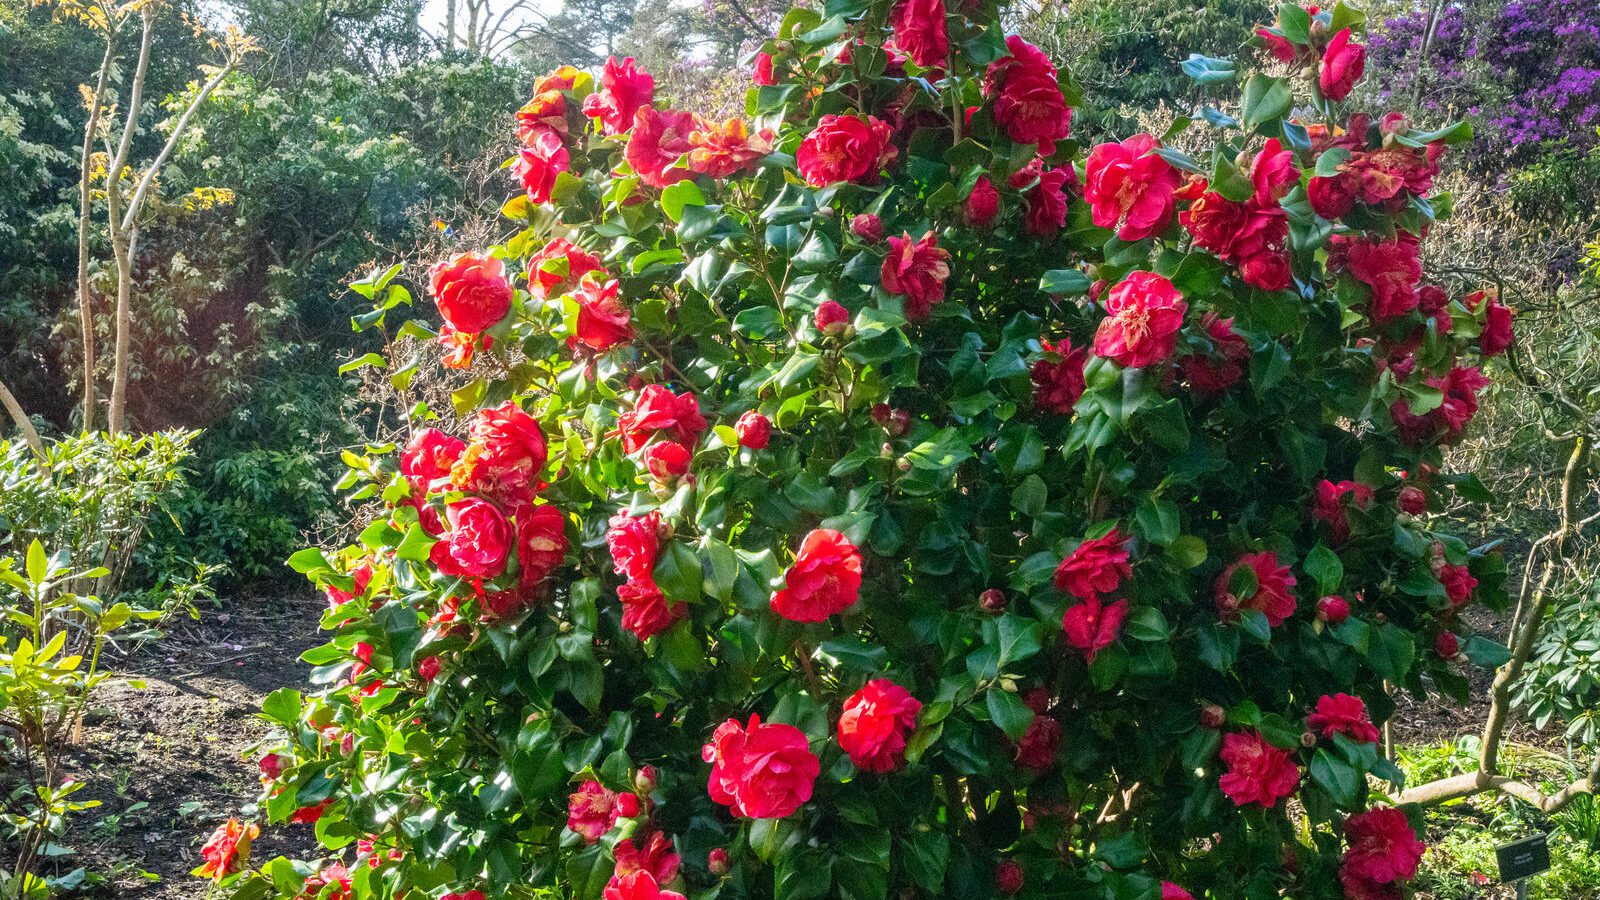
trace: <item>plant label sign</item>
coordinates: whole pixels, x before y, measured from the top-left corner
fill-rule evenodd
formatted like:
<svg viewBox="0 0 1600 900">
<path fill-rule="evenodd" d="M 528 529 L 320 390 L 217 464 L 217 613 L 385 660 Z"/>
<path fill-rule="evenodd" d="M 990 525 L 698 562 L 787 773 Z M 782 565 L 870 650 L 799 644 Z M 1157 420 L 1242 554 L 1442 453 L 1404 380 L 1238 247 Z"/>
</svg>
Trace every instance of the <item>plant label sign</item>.
<svg viewBox="0 0 1600 900">
<path fill-rule="evenodd" d="M 1503 883 L 1515 882 L 1549 870 L 1551 866 L 1546 834 L 1539 834 L 1515 842 L 1497 847 L 1496 853 L 1499 872 Z"/>
</svg>

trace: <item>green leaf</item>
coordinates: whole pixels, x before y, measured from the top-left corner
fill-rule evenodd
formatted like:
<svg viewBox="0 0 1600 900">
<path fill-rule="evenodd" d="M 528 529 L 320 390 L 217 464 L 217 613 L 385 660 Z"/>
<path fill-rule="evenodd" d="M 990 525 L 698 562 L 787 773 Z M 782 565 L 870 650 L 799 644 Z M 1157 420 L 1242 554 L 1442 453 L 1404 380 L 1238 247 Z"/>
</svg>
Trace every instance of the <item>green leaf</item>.
<svg viewBox="0 0 1600 900">
<path fill-rule="evenodd" d="M 285 687 L 272 692 L 262 701 L 262 715 L 269 720 L 292 731 L 298 722 L 303 705 L 303 698 L 299 691 Z"/>
<path fill-rule="evenodd" d="M 26 555 L 25 565 L 29 581 L 36 585 L 42 584 L 46 580 L 49 570 L 48 559 L 43 546 L 39 540 L 35 539 L 30 542 Z"/>
<path fill-rule="evenodd" d="M 1054 295 L 1079 295 L 1086 294 L 1092 285 L 1092 280 L 1084 273 L 1076 269 L 1057 269 L 1046 271 L 1041 278 L 1040 285 L 1041 291 Z"/>
<path fill-rule="evenodd" d="M 888 660 L 888 649 L 881 645 L 863 642 L 853 637 L 841 637 L 825 641 L 818 645 L 818 651 L 823 660 L 834 666 L 851 669 L 868 674 L 882 672 Z"/>
<path fill-rule="evenodd" d="M 1041 477 L 1036 474 L 1030 474 L 1012 491 L 1011 500 L 1012 507 L 1026 516 L 1037 516 L 1044 513 L 1049 490 Z"/>
<path fill-rule="evenodd" d="M 1363 773 L 1349 763 L 1333 754 L 1325 747 L 1319 747 L 1310 765 L 1311 779 L 1341 807 L 1350 807 L 1360 804 L 1365 786 Z"/>
<path fill-rule="evenodd" d="M 1411 636 L 1393 623 L 1386 623 L 1370 629 L 1367 653 L 1368 664 L 1373 671 L 1382 678 L 1394 683 L 1401 683 L 1409 671 L 1413 662 L 1415 651 L 1415 644 Z"/>
<path fill-rule="evenodd" d="M 738 557 L 730 546 L 724 542 L 709 538 L 704 541 L 703 550 L 705 555 L 704 576 L 702 587 L 705 593 L 725 603 L 731 599 L 734 585 L 741 569 Z"/>
<path fill-rule="evenodd" d="M 1167 549 L 1167 556 L 1185 570 L 1194 568 L 1202 564 L 1208 556 L 1208 548 L 1204 540 L 1198 536 L 1185 534 L 1177 537 Z"/>
<path fill-rule="evenodd" d="M 1141 500 L 1135 511 L 1135 527 L 1140 536 L 1154 544 L 1165 547 L 1173 544 L 1178 539 L 1180 531 L 1180 518 L 1178 506 L 1174 503 L 1147 496 Z"/>
<path fill-rule="evenodd" d="M 1236 65 L 1232 59 L 1207 57 L 1199 54 L 1192 54 L 1179 65 L 1185 75 L 1202 85 L 1215 84 L 1233 80 L 1236 76 Z"/>
<path fill-rule="evenodd" d="M 1463 652 L 1473 664 L 1484 668 L 1495 669 L 1512 660 L 1512 653 L 1506 645 L 1481 635 L 1474 635 L 1464 643 Z"/>
<path fill-rule="evenodd" d="M 694 602 L 700 600 L 703 581 L 702 565 L 699 556 L 687 545 L 678 541 L 668 543 L 660 555 L 653 573 L 657 585 L 668 598 L 679 601 Z"/>
<path fill-rule="evenodd" d="M 1252 76 L 1245 85 L 1242 104 L 1242 116 L 1245 127 L 1252 130 L 1282 117 L 1290 111 L 1292 104 L 1292 91 L 1284 79 L 1257 74 Z"/>
<path fill-rule="evenodd" d="M 1287 39 L 1297 44 L 1310 44 L 1311 19 L 1306 10 L 1297 3 L 1286 2 L 1279 5 L 1276 29 Z"/>
<path fill-rule="evenodd" d="M 1160 609 L 1153 607 L 1142 607 L 1134 611 L 1129 617 L 1124 628 L 1130 637 L 1137 641 L 1154 642 L 1169 640 L 1172 634 L 1171 628 L 1165 616 Z"/>
<path fill-rule="evenodd" d="M 986 703 L 991 720 L 1010 738 L 1014 741 L 1020 740 L 1035 717 L 1034 713 L 1019 696 L 1014 693 L 996 688 L 987 692 Z"/>
<path fill-rule="evenodd" d="M 320 571 L 330 571 L 334 568 L 320 548 L 311 547 L 303 549 L 295 553 L 287 560 L 287 564 L 295 571 L 309 577 Z M 32 554 L 30 549 L 30 574 L 32 570 Z"/>
<path fill-rule="evenodd" d="M 675 223 L 681 222 L 685 206 L 706 206 L 706 199 L 694 179 L 684 179 L 668 186 L 662 190 L 660 202 L 664 213 Z"/>
<path fill-rule="evenodd" d="M 1337 593 L 1343 577 L 1343 565 L 1338 555 L 1320 542 L 1307 556 L 1304 565 L 1305 571 L 1316 579 L 1319 593 L 1325 595 Z"/>
<path fill-rule="evenodd" d="M 1258 610 L 1252 609 L 1244 609 L 1239 612 L 1240 622 L 1245 632 L 1264 643 L 1269 642 L 1271 638 L 1271 625 L 1265 614 Z"/>
</svg>

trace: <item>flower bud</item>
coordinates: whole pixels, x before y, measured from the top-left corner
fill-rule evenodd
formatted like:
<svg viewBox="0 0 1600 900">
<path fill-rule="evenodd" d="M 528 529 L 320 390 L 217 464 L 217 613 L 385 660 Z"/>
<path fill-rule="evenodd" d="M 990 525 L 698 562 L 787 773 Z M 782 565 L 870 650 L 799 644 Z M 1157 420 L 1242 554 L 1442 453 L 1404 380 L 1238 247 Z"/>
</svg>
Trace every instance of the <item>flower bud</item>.
<svg viewBox="0 0 1600 900">
<path fill-rule="evenodd" d="M 752 410 L 742 414 L 734 427 L 740 446 L 754 450 L 766 449 L 770 443 L 771 421 L 765 416 Z"/>
<path fill-rule="evenodd" d="M 655 790 L 659 782 L 659 777 L 656 768 L 652 766 L 643 766 L 637 772 L 634 781 L 634 788 L 637 793 L 648 796 Z"/>
<path fill-rule="evenodd" d="M 436 654 L 424 658 L 417 664 L 417 671 L 422 680 L 430 683 L 438 677 L 442 668 L 442 661 Z"/>
<path fill-rule="evenodd" d="M 871 416 L 875 422 L 882 426 L 887 427 L 893 409 L 886 403 L 876 403 L 871 408 Z"/>
<path fill-rule="evenodd" d="M 1317 603 L 1316 612 L 1316 618 L 1330 625 L 1337 625 L 1345 621 L 1349 618 L 1351 611 L 1349 603 L 1342 597 L 1330 595 L 1322 597 Z"/>
<path fill-rule="evenodd" d="M 983 591 L 980 597 L 980 605 L 983 610 L 992 614 L 998 614 L 1004 612 L 1009 602 L 1004 591 L 996 587 Z"/>
<path fill-rule="evenodd" d="M 1426 512 L 1427 502 L 1425 493 L 1419 488 L 1413 485 L 1407 485 L 1399 492 L 1398 505 L 1402 511 L 1411 515 L 1420 515 Z"/>
<path fill-rule="evenodd" d="M 836 337 L 842 335 L 849 326 L 850 316 L 848 309 L 836 301 L 828 300 L 821 304 L 814 313 L 814 322 L 818 330 L 827 335 Z"/>
<path fill-rule="evenodd" d="M 1003 896 L 1013 896 L 1021 892 L 1025 882 L 1023 869 L 1020 864 L 1013 860 L 1002 860 L 995 868 L 994 878 L 996 891 Z"/>
<path fill-rule="evenodd" d="M 1442 659 L 1453 660 L 1460 652 L 1460 645 L 1459 638 L 1451 631 L 1442 631 L 1435 637 L 1435 651 Z"/>
<path fill-rule="evenodd" d="M 884 442 L 880 448 L 880 456 L 885 459 L 891 459 L 895 455 L 893 446 L 888 442 Z"/>
<path fill-rule="evenodd" d="M 869 244 L 879 243 L 884 238 L 884 228 L 878 216 L 869 213 L 856 215 L 850 220 L 850 227 L 853 234 L 863 241 Z"/>
<path fill-rule="evenodd" d="M 1218 729 L 1226 722 L 1226 711 L 1219 705 L 1212 703 L 1207 703 L 1202 706 L 1199 717 L 1200 724 L 1209 729 Z"/>
<path fill-rule="evenodd" d="M 1379 612 L 1373 615 L 1373 620 L 1375 624 L 1382 625 L 1387 623 L 1387 615 L 1381 612 Z"/>
<path fill-rule="evenodd" d="M 708 856 L 708 868 L 711 873 L 718 877 L 726 876 L 731 869 L 728 853 L 724 848 L 719 847 L 711 850 Z"/>
<path fill-rule="evenodd" d="M 910 415 L 907 411 L 900 409 L 895 409 L 890 415 L 887 429 L 893 438 L 904 436 L 910 429 Z"/>
<path fill-rule="evenodd" d="M 896 460 L 896 469 L 902 473 L 911 471 L 912 464 L 909 458 L 902 456 Z"/>
<path fill-rule="evenodd" d="M 640 805 L 638 795 L 631 793 L 624 793 L 618 797 L 616 807 L 618 814 L 623 818 L 632 818 L 638 815 L 640 810 Z"/>
<path fill-rule="evenodd" d="M 1309 748 L 1315 747 L 1318 742 L 1318 737 L 1316 733 L 1310 730 L 1302 731 L 1300 738 L 1300 743 L 1302 747 Z"/>
</svg>

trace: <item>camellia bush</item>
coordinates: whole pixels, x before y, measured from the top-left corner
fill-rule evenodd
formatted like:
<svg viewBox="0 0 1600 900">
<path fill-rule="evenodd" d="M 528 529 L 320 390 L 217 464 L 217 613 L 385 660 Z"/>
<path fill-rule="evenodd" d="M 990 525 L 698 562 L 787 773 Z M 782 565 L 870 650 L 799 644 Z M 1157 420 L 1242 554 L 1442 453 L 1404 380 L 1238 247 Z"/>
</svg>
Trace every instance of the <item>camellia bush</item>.
<svg viewBox="0 0 1600 900">
<path fill-rule="evenodd" d="M 1285 6 L 1242 60 L 1194 58 L 1184 65 L 1219 101 L 1167 131 L 1085 146 L 1071 136 L 1078 88 L 1036 48 L 1001 31 L 994 2 L 835 0 L 791 12 L 757 58 L 745 119 L 714 123 L 660 98 L 632 60 L 611 61 L 598 78 L 568 67 L 543 78 L 519 115 L 507 241 L 437 263 L 428 276 L 440 331 L 405 323 L 390 345 L 396 387 L 411 384 L 401 336 L 445 342 L 458 381 L 453 411 L 413 405 L 410 443 L 351 453 L 345 486 L 376 513 L 355 547 L 297 553 L 291 564 L 327 590 L 329 643 L 306 654 L 317 692 L 276 691 L 264 708 L 284 737 L 263 756 L 262 822 L 230 822 L 207 843 L 201 870 L 237 897 L 910 898 L 1402 898 L 1424 852 L 1416 809 L 1393 804 L 1404 778 L 1379 749 L 1394 692 L 1464 694 L 1467 662 L 1498 665 L 1506 648 L 1465 632 L 1460 609 L 1502 597 L 1500 558 L 1431 528 L 1430 510 L 1486 497 L 1474 476 L 1443 471 L 1440 453 L 1474 418 L 1486 360 L 1511 342 L 1510 313 L 1491 293 L 1424 280 L 1419 247 L 1451 202 L 1430 189 L 1444 147 L 1471 135 L 1340 108 L 1365 66 L 1358 11 Z M 259 826 L 314 829 L 324 860 L 250 862 L 248 844 Z M 388 271 L 355 285 L 375 306 L 356 325 L 373 330 L 412 295 Z"/>
</svg>

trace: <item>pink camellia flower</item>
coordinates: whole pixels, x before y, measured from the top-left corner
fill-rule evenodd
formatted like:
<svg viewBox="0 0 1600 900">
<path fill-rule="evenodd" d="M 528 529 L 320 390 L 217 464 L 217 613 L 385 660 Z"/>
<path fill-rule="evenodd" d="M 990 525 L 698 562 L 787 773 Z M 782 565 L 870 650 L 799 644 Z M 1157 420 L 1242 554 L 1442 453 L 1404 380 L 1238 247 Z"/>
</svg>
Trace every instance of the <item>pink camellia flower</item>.
<svg viewBox="0 0 1600 900">
<path fill-rule="evenodd" d="M 1091 207 L 1093 221 L 1097 226 L 1116 229 L 1118 237 L 1126 241 L 1138 240 L 1162 232 L 1171 221 L 1175 208 L 1175 192 L 1181 181 L 1180 172 L 1153 151 L 1161 147 L 1157 139 L 1147 134 L 1137 134 L 1119 143 L 1103 143 L 1093 148 L 1086 162 L 1084 197 Z"/>
<path fill-rule="evenodd" d="M 564 237 L 558 237 L 551 240 L 527 261 L 528 291 L 534 298 L 542 300 L 561 295 L 579 283 L 587 273 L 596 272 L 606 282 L 606 271 L 599 257 L 582 249 Z"/>
<path fill-rule="evenodd" d="M 1141 368 L 1165 361 L 1173 354 L 1187 305 L 1173 283 L 1161 275 L 1144 271 L 1134 271 L 1109 291 L 1105 304 L 1108 315 L 1098 326 L 1093 345 L 1095 354 L 1112 360 L 1125 368 Z"/>
<path fill-rule="evenodd" d="M 773 56 L 764 52 L 758 52 L 756 56 L 752 76 L 753 83 L 759 86 L 772 86 L 776 84 Z"/>
<path fill-rule="evenodd" d="M 1280 565 L 1275 552 L 1246 553 L 1220 573 L 1214 585 L 1216 605 L 1225 619 L 1232 619 L 1241 609 L 1254 609 L 1264 614 L 1272 628 L 1280 625 L 1296 610 L 1296 600 L 1292 589 L 1297 583 L 1287 566 Z M 1255 574 L 1256 586 L 1250 594 L 1243 596 L 1233 595 L 1231 585 L 1235 572 L 1247 567 Z"/>
<path fill-rule="evenodd" d="M 997 190 L 986 174 L 978 178 L 966 200 L 963 207 L 963 219 L 969 226 L 980 229 L 989 228 L 998 214 L 1000 197 Z"/>
<path fill-rule="evenodd" d="M 1220 756 L 1228 770 L 1219 779 L 1221 789 L 1238 807 L 1252 804 L 1271 808 L 1281 799 L 1293 793 L 1298 786 L 1300 773 L 1289 751 L 1273 746 L 1256 730 L 1224 734 Z"/>
<path fill-rule="evenodd" d="M 718 727 L 711 740 L 702 750 L 702 758 L 712 765 L 707 791 L 713 801 L 731 808 L 736 816 L 755 819 L 786 818 L 811 798 L 815 781 L 820 772 L 820 762 L 810 749 L 804 733 L 789 724 L 762 723 L 759 716 L 752 715 L 745 728 L 731 718 Z"/>
<path fill-rule="evenodd" d="M 753 134 L 741 118 L 729 118 L 720 125 L 712 123 L 701 123 L 701 127 L 690 134 L 689 141 L 693 149 L 689 151 L 688 164 L 690 170 L 718 179 L 728 178 L 740 173 L 754 171 L 759 161 L 772 151 L 775 136 L 770 129 L 763 129 Z"/>
<path fill-rule="evenodd" d="M 1128 538 L 1115 527 L 1102 537 L 1081 542 L 1058 566 L 1053 577 L 1056 589 L 1086 600 L 1116 591 L 1124 579 L 1131 575 L 1130 557 L 1126 545 Z"/>
<path fill-rule="evenodd" d="M 553 506 L 547 504 L 520 510 L 516 516 L 517 558 L 520 567 L 519 586 L 532 587 L 547 577 L 564 562 L 568 545 L 563 514 Z"/>
<path fill-rule="evenodd" d="M 1418 838 L 1404 811 L 1391 807 L 1377 807 L 1347 819 L 1343 827 L 1349 843 L 1341 865 L 1341 876 L 1381 885 L 1407 881 L 1415 876 L 1426 847 Z"/>
<path fill-rule="evenodd" d="M 1009 55 L 989 65 L 983 85 L 983 96 L 993 99 L 994 119 L 1012 142 L 1020 144 L 1038 144 L 1040 153 L 1047 156 L 1054 152 L 1055 142 L 1069 137 L 1072 111 L 1062 94 L 1056 69 L 1043 52 L 1016 34 L 1006 38 Z"/>
<path fill-rule="evenodd" d="M 870 183 L 876 180 L 879 172 L 895 157 L 896 151 L 890 141 L 894 131 L 889 124 L 870 116 L 865 119 L 847 115 L 823 115 L 815 129 L 803 139 L 796 152 L 796 165 L 809 186 L 820 187 L 842 182 Z"/>
<path fill-rule="evenodd" d="M 1275 205 L 1300 181 L 1300 173 L 1293 163 L 1293 151 L 1284 149 L 1277 138 L 1269 138 L 1254 159 L 1250 173 L 1254 191 L 1252 202 L 1260 206 Z"/>
<path fill-rule="evenodd" d="M 994 875 L 994 881 L 996 893 L 1007 897 L 1014 896 L 1021 892 L 1025 884 L 1025 874 L 1021 864 L 1014 860 L 1006 859 L 996 864 Z"/>
<path fill-rule="evenodd" d="M 1444 587 L 1452 607 L 1457 609 L 1468 604 L 1478 584 L 1477 580 L 1465 566 L 1447 564 L 1439 568 L 1438 578 Z"/>
<path fill-rule="evenodd" d="M 619 795 L 594 780 L 585 780 L 578 789 L 569 796 L 567 828 L 582 836 L 586 844 L 594 844 L 614 827 L 618 818 L 617 802 Z"/>
<path fill-rule="evenodd" d="M 700 412 L 694 393 L 675 394 L 664 385 L 650 384 L 641 390 L 632 409 L 620 416 L 618 426 L 625 452 L 630 454 L 637 453 L 650 439 L 659 434 L 665 438 L 690 446 L 696 445 L 700 434 L 709 426 Z"/>
<path fill-rule="evenodd" d="M 1194 896 L 1181 887 L 1171 882 L 1163 881 L 1161 888 L 1161 894 L 1159 900 L 1194 900 Z"/>
<path fill-rule="evenodd" d="M 857 548 L 840 532 L 829 529 L 816 529 L 807 534 L 797 551 L 795 560 L 785 573 L 785 586 L 774 594 L 770 602 L 773 611 L 784 618 L 800 622 L 820 622 L 847 609 L 857 601 L 862 577 L 862 558 Z"/>
<path fill-rule="evenodd" d="M 1482 331 L 1479 338 L 1479 347 L 1481 354 L 1485 357 L 1497 356 L 1509 348 L 1514 338 L 1512 325 L 1513 309 L 1500 303 L 1496 295 L 1489 298 Z"/>
<path fill-rule="evenodd" d="M 735 430 L 740 446 L 754 450 L 767 449 L 770 440 L 771 424 L 767 417 L 751 409 L 740 416 L 735 426 Z"/>
<path fill-rule="evenodd" d="M 927 68 L 943 66 L 951 52 L 945 18 L 946 12 L 943 0 L 899 0 L 891 10 L 890 19 L 895 46 L 906 54 L 918 67 Z"/>
<path fill-rule="evenodd" d="M 625 509 L 619 511 L 610 519 L 605 537 L 615 572 L 629 580 L 649 579 L 653 573 L 659 551 L 661 520 L 659 512 L 652 511 L 640 516 L 633 516 Z"/>
<path fill-rule="evenodd" d="M 608 59 L 601 76 L 601 89 L 585 98 L 583 109 L 586 116 L 599 120 L 604 134 L 620 134 L 635 126 L 637 111 L 650 105 L 653 101 L 654 87 L 653 76 L 637 68 L 633 57 L 628 57 L 620 62 L 613 56 Z"/>
<path fill-rule="evenodd" d="M 539 133 L 530 144 L 519 148 L 517 160 L 512 171 L 522 185 L 530 201 L 536 204 L 543 204 L 551 199 L 556 181 L 559 175 L 570 170 L 570 155 L 559 134 L 553 131 L 545 130 Z"/>
<path fill-rule="evenodd" d="M 850 314 L 848 309 L 836 301 L 828 300 L 820 304 L 814 314 L 814 323 L 817 329 L 827 335 L 836 336 L 843 333 L 850 321 Z"/>
<path fill-rule="evenodd" d="M 400 464 L 401 473 L 412 483 L 415 493 L 425 493 L 432 484 L 448 480 L 453 466 L 466 448 L 466 443 L 435 428 L 426 428 L 415 433 L 402 453 Z"/>
<path fill-rule="evenodd" d="M 1344 28 L 1335 34 L 1324 52 L 1318 82 L 1319 87 L 1323 96 L 1336 102 L 1344 100 L 1364 73 L 1365 51 L 1363 45 L 1352 42 L 1350 29 Z"/>
<path fill-rule="evenodd" d="M 521 409 L 513 399 L 498 406 L 479 410 L 469 430 L 470 443 L 452 467 L 450 484 L 456 489 L 477 494 L 515 513 L 530 505 L 536 492 L 542 487 L 539 477 L 547 461 L 547 446 L 538 422 Z"/>
<path fill-rule="evenodd" d="M 618 597 L 623 607 L 622 627 L 643 642 L 665 630 L 688 612 L 687 603 L 669 601 L 654 581 L 653 576 L 648 576 L 627 582 L 618 587 Z"/>
<path fill-rule="evenodd" d="M 268 781 L 277 780 L 288 765 L 292 764 L 292 760 L 284 754 L 271 753 L 262 757 L 258 763 L 258 768 L 263 780 Z"/>
<path fill-rule="evenodd" d="M 930 230 L 914 242 L 908 233 L 888 239 L 889 251 L 882 265 L 881 280 L 883 288 L 890 293 L 904 295 L 906 318 L 912 321 L 927 319 L 932 306 L 944 300 L 944 284 L 949 276 L 949 252 L 938 247 L 934 233 Z"/>
<path fill-rule="evenodd" d="M 597 352 L 604 352 L 619 344 L 631 341 L 635 335 L 629 311 L 619 297 L 620 283 L 613 278 L 603 283 L 592 277 L 585 277 L 573 295 L 579 307 L 576 323 L 576 338 L 579 343 Z"/>
<path fill-rule="evenodd" d="M 870 244 L 876 244 L 884 239 L 884 229 L 880 217 L 870 213 L 862 213 L 852 217 L 850 221 L 850 231 L 864 242 Z"/>
<path fill-rule="evenodd" d="M 1335 544 L 1343 544 L 1350 539 L 1350 524 L 1344 498 L 1348 496 L 1355 507 L 1364 510 L 1370 506 L 1374 496 L 1373 490 L 1368 486 L 1352 481 L 1333 482 L 1323 478 L 1317 486 L 1312 511 L 1313 518 L 1324 523 L 1328 528 Z"/>
<path fill-rule="evenodd" d="M 602 900 L 686 900 L 685 896 L 675 891 L 661 889 L 656 879 L 648 871 L 637 871 L 619 878 L 615 878 L 607 884 L 602 895 Z"/>
<path fill-rule="evenodd" d="M 1045 169 L 1040 175 L 1037 184 L 1025 194 L 1024 203 L 1025 208 L 1024 225 L 1030 234 L 1047 239 L 1053 237 L 1064 227 L 1067 214 L 1067 197 L 1064 187 L 1069 181 L 1070 167 Z"/>
<path fill-rule="evenodd" d="M 1018 743 L 1016 750 L 1017 762 L 1028 769 L 1043 770 L 1053 765 L 1059 752 L 1062 736 L 1061 723 L 1056 719 L 1041 713 L 1037 713 Z"/>
<path fill-rule="evenodd" d="M 1043 353 L 1056 357 L 1045 356 L 1034 362 L 1030 371 L 1030 378 L 1033 384 L 1033 400 L 1035 407 L 1043 411 L 1059 415 L 1071 415 L 1085 388 L 1084 366 L 1087 359 L 1087 348 L 1074 348 L 1068 338 L 1056 343 L 1041 339 Z"/>
<path fill-rule="evenodd" d="M 647 470 L 657 481 L 672 481 L 686 474 L 690 468 L 691 452 L 681 444 L 671 441 L 659 441 L 651 444 L 645 450 L 643 456 Z"/>
<path fill-rule="evenodd" d="M 1319 216 L 1330 221 L 1336 221 L 1353 211 L 1356 198 L 1356 185 L 1352 180 L 1342 176 L 1318 176 L 1311 178 L 1307 186 L 1307 197 L 1314 211 Z"/>
<path fill-rule="evenodd" d="M 1374 743 L 1381 737 L 1377 727 L 1372 723 L 1365 703 L 1358 697 L 1343 693 L 1320 696 L 1313 712 L 1308 715 L 1306 721 L 1307 728 L 1325 739 L 1331 739 L 1336 734 L 1343 734 L 1355 741 Z"/>
<path fill-rule="evenodd" d="M 436 655 L 430 655 L 421 660 L 417 666 L 418 675 L 425 682 L 430 683 L 436 679 L 442 670 L 442 660 Z"/>
<path fill-rule="evenodd" d="M 1088 663 L 1092 664 L 1098 652 L 1117 640 L 1128 613 L 1128 604 L 1126 600 L 1120 600 L 1104 605 L 1098 598 L 1089 598 L 1068 608 L 1064 613 L 1062 623 L 1067 642 L 1084 653 Z"/>
<path fill-rule="evenodd" d="M 1442 659 L 1452 660 L 1460 654 L 1460 645 L 1459 638 L 1451 631 L 1442 631 L 1435 637 L 1435 651 Z"/>
<path fill-rule="evenodd" d="M 636 872 L 647 872 L 660 883 L 670 883 L 677 877 L 682 858 L 674 849 L 671 837 L 658 830 L 651 829 L 633 837 L 618 841 L 612 852 L 615 863 L 613 881 Z M 636 795 L 624 794 L 623 799 L 634 798 L 634 815 L 638 814 L 638 803 Z"/>
<path fill-rule="evenodd" d="M 504 515 L 493 504 L 478 498 L 467 498 L 450 504 L 445 510 L 449 529 L 444 537 L 431 549 L 431 562 L 441 573 L 449 576 L 492 578 L 503 572 L 513 541 L 512 530 Z"/>
<path fill-rule="evenodd" d="M 899 768 L 905 761 L 906 740 L 916 723 L 922 704 L 902 687 L 887 679 L 879 678 L 871 681 L 845 701 L 837 727 L 838 743 L 857 768 L 869 772 L 886 773 Z"/>
<path fill-rule="evenodd" d="M 641 808 L 638 796 L 632 793 L 620 793 L 617 802 L 617 809 L 619 818 L 631 819 L 638 816 Z"/>
<path fill-rule="evenodd" d="M 702 129 L 703 123 L 693 113 L 671 110 L 657 110 L 651 107 L 642 107 L 635 115 L 635 123 L 623 156 L 644 185 L 659 189 L 692 177 L 691 169 L 675 166 L 677 162 L 694 148 L 690 135 Z"/>
<path fill-rule="evenodd" d="M 1318 599 L 1316 617 L 1330 625 L 1337 625 L 1347 620 L 1351 613 L 1350 603 L 1340 596 L 1330 595 Z"/>
<path fill-rule="evenodd" d="M 514 297 L 514 291 L 505 277 L 503 261 L 498 258 L 471 253 L 464 253 L 436 264 L 430 268 L 430 288 L 442 317 L 458 332 L 476 334 L 493 326 L 506 316 Z"/>
<path fill-rule="evenodd" d="M 538 90 L 537 85 L 533 97 L 515 113 L 518 138 L 525 143 L 534 142 L 543 131 L 553 131 L 564 136 L 569 130 L 567 120 L 567 99 L 560 89 Z"/>
</svg>

